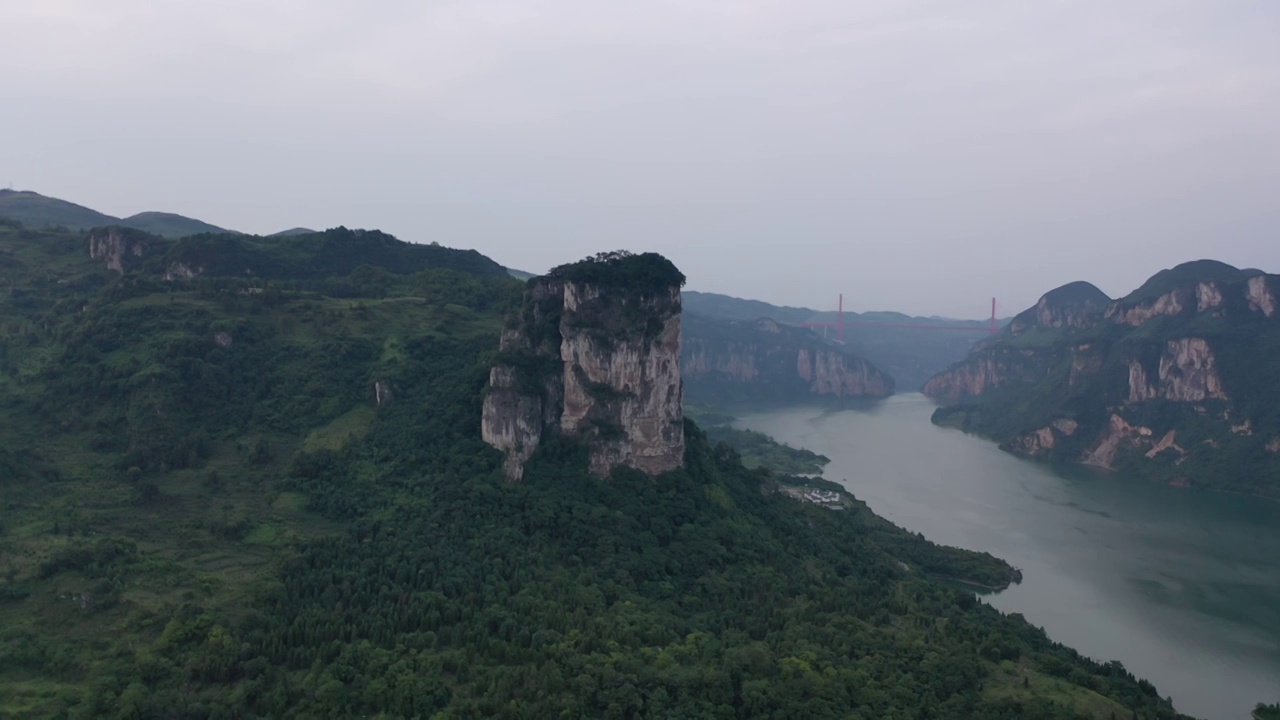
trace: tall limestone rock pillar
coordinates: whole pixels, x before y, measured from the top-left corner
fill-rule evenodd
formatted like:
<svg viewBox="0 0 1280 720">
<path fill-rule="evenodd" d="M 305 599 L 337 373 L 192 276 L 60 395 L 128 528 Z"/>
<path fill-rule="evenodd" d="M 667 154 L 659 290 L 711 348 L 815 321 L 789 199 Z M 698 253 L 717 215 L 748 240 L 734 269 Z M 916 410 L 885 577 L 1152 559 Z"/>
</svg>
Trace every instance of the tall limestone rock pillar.
<svg viewBox="0 0 1280 720">
<path fill-rule="evenodd" d="M 504 469 L 509 479 L 517 480 L 545 434 L 556 433 L 579 439 L 588 446 L 591 472 L 604 477 L 617 465 L 626 465 L 654 475 L 682 466 L 684 449 L 680 358 L 681 288 L 685 277 L 667 260 L 656 254 L 609 253 L 554 269 L 550 274 L 529 281 L 521 309 L 502 332 L 500 360 L 493 366 L 483 410 L 483 440 L 506 453 Z"/>
</svg>

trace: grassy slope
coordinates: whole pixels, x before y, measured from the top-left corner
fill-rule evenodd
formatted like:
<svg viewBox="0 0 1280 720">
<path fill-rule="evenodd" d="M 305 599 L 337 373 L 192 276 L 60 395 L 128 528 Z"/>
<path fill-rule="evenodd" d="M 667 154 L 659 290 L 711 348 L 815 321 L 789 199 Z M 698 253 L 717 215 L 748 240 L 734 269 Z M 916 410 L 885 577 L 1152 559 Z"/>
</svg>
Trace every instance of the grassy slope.
<svg viewBox="0 0 1280 720">
<path fill-rule="evenodd" d="M 195 219 L 171 213 L 153 212 L 140 213 L 121 220 L 120 225 L 137 229 L 164 237 L 175 238 L 204 233 L 225 233 L 229 231 L 214 225 Z"/>
<path fill-rule="evenodd" d="M 61 226 L 73 229 L 82 229 L 113 224 L 118 219 L 76 204 L 54 198 L 46 197 L 33 192 L 0 190 L 0 216 L 15 219 L 31 227 Z"/>
<path fill-rule="evenodd" d="M 775 473 L 789 475 L 812 475 L 821 474 L 823 467 L 830 461 L 826 457 L 802 448 L 795 448 L 779 443 L 762 433 L 722 425 L 707 428 L 708 440 L 714 444 L 724 442 L 740 454 L 743 464 L 748 468 L 764 467 Z"/>
<path fill-rule="evenodd" d="M 112 225 L 134 228 L 164 237 L 175 238 L 202 233 L 225 233 L 227 230 L 199 220 L 171 213 L 150 211 L 136 214 L 123 219 L 108 215 L 61 199 L 44 196 L 33 192 L 0 190 L 0 216 L 16 220 L 31 228 L 65 227 L 75 231 Z"/>
</svg>

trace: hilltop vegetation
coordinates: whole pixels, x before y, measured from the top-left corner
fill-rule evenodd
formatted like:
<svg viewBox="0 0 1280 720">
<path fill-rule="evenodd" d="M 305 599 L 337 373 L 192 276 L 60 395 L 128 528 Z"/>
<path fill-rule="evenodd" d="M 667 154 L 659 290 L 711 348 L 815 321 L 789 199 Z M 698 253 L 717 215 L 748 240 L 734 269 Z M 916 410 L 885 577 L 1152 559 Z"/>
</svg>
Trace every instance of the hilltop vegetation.
<svg viewBox="0 0 1280 720">
<path fill-rule="evenodd" d="M 150 236 L 140 262 L 120 274 L 89 258 L 86 235 L 30 229 L 0 224 L 0 308 L 6 325 L 0 349 L 0 626 L 0 715 L 7 717 L 549 717 L 922 717 L 972 718 L 1177 717 L 1151 684 L 1135 679 L 1117 663 L 1098 664 L 1050 641 L 1039 631 L 931 578 L 952 575 L 983 583 L 1007 573 L 1007 565 L 987 555 L 938 547 L 857 507 L 836 513 L 779 496 L 767 471 L 745 469 L 737 454 L 688 423 L 686 469 L 653 478 L 623 470 L 606 482 L 588 475 L 584 449 L 568 442 L 545 442 L 518 485 L 501 480 L 500 456 L 479 439 L 481 396 L 504 316 L 518 304 L 521 284 L 450 250 L 389 245 L 380 234 L 360 233 L 166 245 Z M 181 246 L 199 249 L 202 273 L 164 281 L 170 251 Z M 345 244 L 367 242 L 371 254 L 344 254 Z M 269 272 L 282 257 L 296 263 L 296 272 Z"/>
<path fill-rule="evenodd" d="M 226 233 L 230 231 L 201 221 L 172 213 L 158 212 L 143 212 L 127 218 L 117 218 L 67 201 L 45 196 L 29 191 L 15 191 L 4 189 L 0 191 L 0 216 L 16 220 L 31 228 L 62 228 L 75 231 L 114 225 L 136 229 L 165 237 L 175 238 L 201 233 Z"/>
<path fill-rule="evenodd" d="M 144 231 L 158 236 L 175 238 L 204 233 L 227 233 L 225 229 L 194 219 L 172 213 L 158 212 L 142 212 L 118 221 L 119 225 Z"/>
<path fill-rule="evenodd" d="M 687 279 L 669 260 L 655 253 L 634 254 L 627 251 L 615 251 L 601 253 L 580 261 L 555 267 L 548 273 L 548 277 L 568 282 L 635 290 L 650 290 L 682 287 Z"/>
<path fill-rule="evenodd" d="M 1280 703 L 1268 704 L 1259 703 L 1255 708 L 1252 714 L 1255 720 L 1280 720 Z"/>
<path fill-rule="evenodd" d="M 165 249 L 162 262 L 167 269 L 179 264 L 191 272 L 207 276 L 238 276 L 277 280 L 301 280 L 320 281 L 346 278 L 353 283 L 362 283 L 371 289 L 383 284 L 389 274 L 406 275 L 433 269 L 446 269 L 493 277 L 504 277 L 508 274 L 501 265 L 473 250 L 461 250 L 405 242 L 385 233 L 340 227 L 317 233 L 257 238 L 252 236 L 198 235 L 175 241 Z"/>
</svg>

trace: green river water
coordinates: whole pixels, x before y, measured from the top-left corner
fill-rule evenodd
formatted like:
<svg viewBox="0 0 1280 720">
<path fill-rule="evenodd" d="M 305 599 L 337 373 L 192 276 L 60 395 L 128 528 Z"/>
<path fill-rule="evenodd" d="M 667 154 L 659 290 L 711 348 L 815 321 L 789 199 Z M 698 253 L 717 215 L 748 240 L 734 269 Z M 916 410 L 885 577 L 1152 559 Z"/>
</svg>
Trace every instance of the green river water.
<svg viewBox="0 0 1280 720">
<path fill-rule="evenodd" d="M 1247 497 L 1184 490 L 1081 468 L 1055 469 L 1012 457 L 987 441 L 930 424 L 933 405 L 920 394 L 896 396 L 866 409 L 834 411 L 813 406 L 744 414 L 735 424 L 829 456 L 824 478 L 842 483 L 880 515 L 933 541 L 993 553 L 1024 571 L 1024 582 L 984 600 L 1005 611 L 1020 613 L 1051 636 L 1099 660 L 1121 660 L 1133 674 L 1149 679 L 1183 712 L 1211 719 L 1248 718 L 1255 703 L 1280 701 L 1280 504 Z"/>
</svg>

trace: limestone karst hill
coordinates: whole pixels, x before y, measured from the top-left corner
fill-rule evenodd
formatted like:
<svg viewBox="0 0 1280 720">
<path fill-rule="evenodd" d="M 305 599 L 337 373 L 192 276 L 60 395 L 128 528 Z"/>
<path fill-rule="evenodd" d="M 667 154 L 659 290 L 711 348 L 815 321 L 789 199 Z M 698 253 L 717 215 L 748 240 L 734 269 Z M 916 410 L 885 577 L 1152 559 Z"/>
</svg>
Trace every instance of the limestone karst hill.
<svg viewBox="0 0 1280 720">
<path fill-rule="evenodd" d="M 484 440 L 506 453 L 505 469 L 509 478 L 517 480 L 546 432 L 581 439 L 589 446 L 591 471 L 604 476 L 622 464 L 652 474 L 673 470 L 683 464 L 684 444 L 680 363 L 682 274 L 667 260 L 655 254 L 611 253 L 555 268 L 546 276 L 529 280 L 521 309 L 509 320 L 501 339 L 501 357 L 491 372 L 482 425 Z"/>
<path fill-rule="evenodd" d="M 1280 369 L 1280 277 L 1204 259 L 1161 271 L 1132 293 L 1113 301 L 1088 283 L 1073 283 L 1046 294 L 1035 306 L 1018 315 L 1001 334 L 925 384 L 923 391 L 945 405 L 935 413 L 935 421 L 994 438 L 1007 450 L 1020 455 L 1122 470 L 1173 484 L 1280 496 L 1280 386 L 1273 381 Z"/>
</svg>

